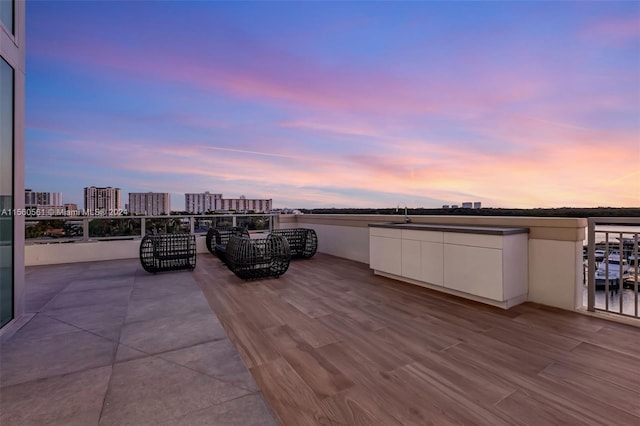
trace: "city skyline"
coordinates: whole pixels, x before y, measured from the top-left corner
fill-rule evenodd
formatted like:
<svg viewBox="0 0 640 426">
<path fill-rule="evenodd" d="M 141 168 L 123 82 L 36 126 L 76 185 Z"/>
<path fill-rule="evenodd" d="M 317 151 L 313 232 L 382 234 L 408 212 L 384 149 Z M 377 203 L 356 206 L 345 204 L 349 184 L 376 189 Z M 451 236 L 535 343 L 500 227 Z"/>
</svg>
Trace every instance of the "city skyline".
<svg viewBox="0 0 640 426">
<path fill-rule="evenodd" d="M 57 192 L 35 191 L 31 189 L 25 189 L 25 204 L 27 208 L 45 207 L 49 209 L 58 208 L 55 213 L 41 215 L 52 215 L 65 214 L 63 209 L 68 205 L 75 205 L 73 214 L 94 215 L 100 215 L 105 214 L 109 216 L 125 214 L 141 214 L 146 210 L 153 211 L 148 215 L 166 214 L 174 212 L 204 213 L 210 211 L 227 211 L 231 210 L 242 211 L 248 210 L 262 212 L 271 210 L 272 199 L 251 199 L 242 195 L 237 198 L 224 197 L 222 193 L 212 193 L 208 191 L 201 193 L 183 193 L 183 203 L 179 206 L 171 206 L 170 194 L 164 191 L 130 192 L 124 197 L 120 188 L 111 186 L 103 187 L 89 186 L 84 188 L 83 203 L 83 210 L 79 212 L 77 203 L 68 203 L 63 201 L 63 192 Z M 164 212 L 158 214 L 158 207 Z"/>
<path fill-rule="evenodd" d="M 640 115 L 640 4 L 635 2 L 401 2 L 278 3 L 274 2 L 51 2 L 27 2 L 26 147 L 26 187 L 44 191 L 62 191 L 68 201 L 80 204 L 83 186 L 120 186 L 123 192 L 171 192 L 171 208 L 181 205 L 184 193 L 212 191 L 258 199 L 274 199 L 274 208 L 356 207 L 438 207 L 471 199 L 493 207 L 639 207 Z"/>
</svg>

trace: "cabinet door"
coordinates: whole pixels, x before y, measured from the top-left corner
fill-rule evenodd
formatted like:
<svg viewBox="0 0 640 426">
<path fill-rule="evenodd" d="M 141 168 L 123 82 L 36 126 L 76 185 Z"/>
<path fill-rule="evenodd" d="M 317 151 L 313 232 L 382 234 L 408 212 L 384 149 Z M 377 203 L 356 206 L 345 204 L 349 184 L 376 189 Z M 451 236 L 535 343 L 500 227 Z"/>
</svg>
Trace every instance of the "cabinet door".
<svg viewBox="0 0 640 426">
<path fill-rule="evenodd" d="M 402 240 L 402 276 L 417 280 L 421 280 L 421 242 L 414 240 Z"/>
<path fill-rule="evenodd" d="M 444 286 L 453 289 L 499 301 L 503 301 L 502 250 L 491 248 L 474 247 L 458 245 L 444 244 Z"/>
<path fill-rule="evenodd" d="M 381 271 L 397 275 L 402 275 L 402 270 L 401 266 L 402 250 L 401 239 L 397 238 L 390 238 L 371 235 L 370 238 L 370 268 Z"/>
<path fill-rule="evenodd" d="M 434 285 L 443 286 L 444 282 L 444 252 L 442 243 L 428 242 L 423 241 L 421 244 L 421 276 L 420 280 Z"/>
</svg>

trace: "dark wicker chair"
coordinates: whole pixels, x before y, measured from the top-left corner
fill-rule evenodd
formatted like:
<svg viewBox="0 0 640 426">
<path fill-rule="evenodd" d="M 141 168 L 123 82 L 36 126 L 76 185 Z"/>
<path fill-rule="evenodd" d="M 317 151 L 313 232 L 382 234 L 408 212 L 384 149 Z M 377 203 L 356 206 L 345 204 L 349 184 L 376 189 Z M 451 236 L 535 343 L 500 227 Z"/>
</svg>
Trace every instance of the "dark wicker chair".
<svg viewBox="0 0 640 426">
<path fill-rule="evenodd" d="M 316 233 L 314 229 L 300 228 L 292 228 L 288 229 L 281 229 L 273 230 L 272 234 L 283 236 L 287 239 L 290 247 L 292 258 L 303 258 L 307 259 L 312 257 L 317 251 L 318 242 Z"/>
<path fill-rule="evenodd" d="M 245 237 L 231 236 L 226 249 L 226 263 L 228 268 L 238 277 L 245 280 L 273 277 L 278 277 L 286 272 L 290 263 L 291 256 L 288 242 L 284 237 L 276 235 L 270 234 L 265 238 L 261 238 L 253 239 Z"/>
<path fill-rule="evenodd" d="M 145 271 L 152 273 L 164 271 L 181 270 L 185 269 L 192 270 L 196 268 L 196 248 L 195 235 L 180 233 L 174 234 L 149 234 L 144 236 L 140 245 L 140 261 Z"/>
<path fill-rule="evenodd" d="M 225 262 L 225 254 L 227 245 L 230 237 L 233 235 L 249 237 L 249 234 L 247 229 L 243 227 L 235 227 L 224 227 L 210 228 L 207 233 L 206 238 L 206 245 L 209 252 L 217 256 L 221 261 Z"/>
</svg>

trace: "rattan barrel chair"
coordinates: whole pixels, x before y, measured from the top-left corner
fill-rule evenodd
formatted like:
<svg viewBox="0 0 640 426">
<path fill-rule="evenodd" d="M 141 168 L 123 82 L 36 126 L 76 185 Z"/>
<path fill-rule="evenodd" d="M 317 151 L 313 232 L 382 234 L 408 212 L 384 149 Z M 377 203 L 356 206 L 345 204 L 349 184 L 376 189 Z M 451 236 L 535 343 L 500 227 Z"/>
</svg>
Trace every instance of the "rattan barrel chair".
<svg viewBox="0 0 640 426">
<path fill-rule="evenodd" d="M 226 247 L 231 236 L 233 235 L 249 237 L 248 229 L 244 227 L 231 226 L 227 227 L 215 227 L 209 228 L 206 237 L 206 246 L 209 252 L 215 255 L 224 263 L 225 261 L 225 257 Z"/>
<path fill-rule="evenodd" d="M 143 237 L 139 249 L 141 265 L 146 272 L 154 273 L 163 271 L 184 270 L 182 269 L 193 270 L 196 266 L 196 248 L 195 235 L 183 233 L 176 233 L 174 234 L 148 234 Z"/>
<path fill-rule="evenodd" d="M 271 234 L 279 235 L 285 237 L 289 244 L 292 258 L 300 258 L 307 259 L 312 257 L 317 251 L 318 242 L 317 235 L 314 229 L 302 228 L 291 228 L 287 229 L 281 229 L 273 230 Z"/>
<path fill-rule="evenodd" d="M 257 279 L 271 277 L 278 277 L 284 274 L 289 267 L 291 256 L 289 245 L 286 238 L 278 235 L 270 234 L 265 238 L 249 238 L 232 235 L 226 248 L 226 265 L 235 275 L 244 280 Z"/>
</svg>

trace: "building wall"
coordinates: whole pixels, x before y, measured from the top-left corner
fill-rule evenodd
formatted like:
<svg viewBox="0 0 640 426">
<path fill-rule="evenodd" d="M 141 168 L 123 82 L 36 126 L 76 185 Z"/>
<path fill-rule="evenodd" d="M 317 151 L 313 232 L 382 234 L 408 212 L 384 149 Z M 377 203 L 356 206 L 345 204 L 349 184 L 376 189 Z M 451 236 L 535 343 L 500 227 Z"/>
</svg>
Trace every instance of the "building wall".
<svg viewBox="0 0 640 426">
<path fill-rule="evenodd" d="M 164 215 L 170 213 L 170 193 L 161 193 L 149 192 L 147 193 L 129 193 L 129 201 L 128 205 L 129 213 L 136 215 Z"/>
<path fill-rule="evenodd" d="M 29 189 L 25 189 L 25 207 L 31 212 L 27 215 L 33 216 L 34 214 L 40 216 L 52 216 L 65 214 L 66 209 L 65 209 L 61 192 L 47 192 L 33 191 Z"/>
<path fill-rule="evenodd" d="M 44 206 L 58 206 L 62 207 L 64 205 L 63 201 L 63 197 L 61 192 L 47 192 L 33 191 L 29 189 L 25 189 L 25 205 Z"/>
<path fill-rule="evenodd" d="M 139 258 L 141 239 L 134 240 L 104 241 L 95 241 L 83 243 L 65 244 L 30 244 L 25 247 L 27 266 L 45 265 L 84 262 Z M 196 253 L 210 255 L 206 247 L 206 240 L 205 235 L 201 235 L 196 238 Z"/>
<path fill-rule="evenodd" d="M 256 212 L 269 212 L 272 207 L 272 199 L 247 199 L 243 197 L 238 198 L 227 198 L 229 199 L 222 198 L 216 201 L 216 210 L 226 210 L 243 211 L 252 210 Z"/>
<path fill-rule="evenodd" d="M 92 215 L 99 215 L 103 214 L 110 215 L 118 215 L 121 208 L 121 192 L 120 188 L 104 187 L 97 187 L 93 186 L 84 188 L 84 202 L 85 214 Z"/>
<path fill-rule="evenodd" d="M 11 199 L 12 208 L 19 212 L 25 208 L 23 195 L 24 189 L 24 120 L 25 98 L 25 6 L 24 2 L 13 2 L 13 28 L 11 28 L 11 15 L 8 20 L 3 14 L 0 24 L 0 56 L 13 70 L 13 98 L 9 106 L 13 107 L 9 120 L 13 122 L 13 141 L 7 144 L 12 147 L 6 152 L 4 151 L 5 141 L 2 141 L 2 150 L 0 158 L 9 153 L 10 175 L 12 182 L 8 184 L 12 189 L 12 194 L 7 194 Z M 0 329 L 0 334 L 10 333 L 20 326 L 25 317 L 24 288 L 24 215 L 12 215 L 1 219 L 8 225 L 7 230 L 13 237 L 10 242 L 0 242 L 0 262 L 4 262 L 5 258 L 9 262 L 6 266 L 12 269 L 9 275 L 13 279 L 8 283 L 3 279 L 0 285 L 7 286 L 12 290 L 12 301 L 13 319 Z M 12 93 L 5 91 L 3 82 L 2 97 Z M 10 24 L 5 26 L 5 21 Z"/>
<path fill-rule="evenodd" d="M 185 211 L 192 213 L 204 213 L 208 211 L 216 211 L 216 201 L 222 198 L 222 194 L 214 194 L 207 192 L 204 193 L 189 193 L 185 194 Z"/>
</svg>

